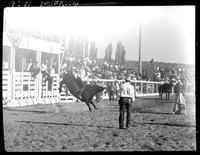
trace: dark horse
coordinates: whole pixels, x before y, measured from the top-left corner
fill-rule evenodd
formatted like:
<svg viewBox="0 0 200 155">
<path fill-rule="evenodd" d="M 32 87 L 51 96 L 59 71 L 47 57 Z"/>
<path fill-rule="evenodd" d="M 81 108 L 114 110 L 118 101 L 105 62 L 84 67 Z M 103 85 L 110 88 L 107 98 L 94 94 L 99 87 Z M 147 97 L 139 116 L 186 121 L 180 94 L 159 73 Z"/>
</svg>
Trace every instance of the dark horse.
<svg viewBox="0 0 200 155">
<path fill-rule="evenodd" d="M 61 82 L 60 80 L 60 84 L 59 91 L 60 93 L 63 85 L 64 84 L 65 84 L 67 89 L 69 90 L 72 95 L 83 102 L 85 102 L 87 105 L 89 109 L 89 111 L 91 111 L 90 102 L 94 107 L 96 111 L 97 109 L 95 105 L 92 100 L 94 96 L 98 94 L 100 92 L 104 90 L 106 88 L 96 85 L 88 85 L 88 84 L 84 86 L 81 79 L 79 77 L 75 78 L 71 73 L 66 73 L 66 75 L 65 73 Z"/>
<path fill-rule="evenodd" d="M 166 93 L 166 100 L 169 100 L 169 96 L 172 91 L 173 83 L 171 82 L 169 83 L 165 83 L 159 87 L 159 95 L 161 100 L 162 98 L 162 94 L 165 93 Z"/>
<path fill-rule="evenodd" d="M 107 89 L 109 97 L 109 100 L 114 100 L 116 95 L 117 98 L 118 96 L 118 91 L 119 91 L 117 86 L 117 82 L 113 83 L 115 82 L 108 82 L 107 85 Z"/>
</svg>

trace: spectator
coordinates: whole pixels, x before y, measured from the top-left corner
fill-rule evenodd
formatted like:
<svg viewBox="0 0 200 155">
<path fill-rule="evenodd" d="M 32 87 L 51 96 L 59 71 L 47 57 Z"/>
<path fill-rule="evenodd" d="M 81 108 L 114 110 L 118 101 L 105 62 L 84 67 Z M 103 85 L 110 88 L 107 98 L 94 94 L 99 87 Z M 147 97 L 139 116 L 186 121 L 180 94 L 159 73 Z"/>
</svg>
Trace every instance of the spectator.
<svg viewBox="0 0 200 155">
<path fill-rule="evenodd" d="M 4 60 L 3 61 L 3 70 L 8 70 L 9 68 L 9 64 L 7 58 Z"/>
<path fill-rule="evenodd" d="M 34 61 L 31 66 L 30 68 L 31 76 L 31 77 L 35 79 L 39 72 L 40 72 L 40 68 L 38 66 L 38 62 L 36 61 Z"/>
<path fill-rule="evenodd" d="M 31 59 L 30 58 L 27 68 L 28 73 L 30 71 L 33 64 L 33 60 Z"/>
<path fill-rule="evenodd" d="M 48 72 L 48 67 L 47 69 L 48 64 L 48 60 L 47 60 L 43 63 L 42 64 L 41 68 L 42 78 L 44 81 L 45 82 L 50 80 L 50 74 Z"/>
</svg>

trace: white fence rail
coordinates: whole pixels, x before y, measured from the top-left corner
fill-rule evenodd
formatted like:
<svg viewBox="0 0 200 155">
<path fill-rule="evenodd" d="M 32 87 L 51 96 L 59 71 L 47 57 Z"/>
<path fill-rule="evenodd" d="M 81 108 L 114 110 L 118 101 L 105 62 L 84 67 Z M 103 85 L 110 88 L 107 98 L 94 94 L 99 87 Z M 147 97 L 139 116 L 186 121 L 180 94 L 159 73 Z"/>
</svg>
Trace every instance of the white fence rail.
<svg viewBox="0 0 200 155">
<path fill-rule="evenodd" d="M 16 72 L 12 74 L 8 71 L 3 71 L 3 83 L 2 87 L 3 93 L 3 106 L 8 106 L 10 107 L 21 106 L 39 104 L 61 103 L 70 102 L 76 102 L 76 98 L 70 95 L 71 94 L 67 95 L 63 91 L 60 95 L 58 90 L 59 86 L 59 83 L 60 79 L 58 74 L 54 74 L 53 77 L 53 83 L 51 88 L 48 88 L 48 82 L 44 83 L 42 81 L 42 75 L 40 74 L 34 79 L 31 78 L 31 74 L 28 72 Z M 135 88 L 136 92 L 136 96 L 154 95 L 158 94 L 158 88 L 163 82 L 141 81 L 133 81 L 132 84 Z M 105 86 L 107 82 L 113 82 L 117 80 L 100 79 L 89 79 L 89 83 L 93 83 Z M 103 99 L 108 99 L 108 94 L 107 90 L 103 90 Z M 120 84 L 123 80 L 118 80 Z M 86 83 L 86 80 L 82 80 L 85 81 Z"/>
<path fill-rule="evenodd" d="M 145 81 L 140 81 L 134 80 L 136 81 L 132 81 L 131 83 L 134 87 L 136 91 L 136 95 L 138 96 L 153 95 L 157 95 L 158 93 L 158 87 L 164 83 L 165 82 L 161 82 Z M 90 79 L 89 82 L 96 82 L 97 84 L 104 85 L 108 82 L 115 82 L 116 80 L 101 79 Z M 122 80 L 117 80 L 120 83 L 122 83 Z"/>
</svg>

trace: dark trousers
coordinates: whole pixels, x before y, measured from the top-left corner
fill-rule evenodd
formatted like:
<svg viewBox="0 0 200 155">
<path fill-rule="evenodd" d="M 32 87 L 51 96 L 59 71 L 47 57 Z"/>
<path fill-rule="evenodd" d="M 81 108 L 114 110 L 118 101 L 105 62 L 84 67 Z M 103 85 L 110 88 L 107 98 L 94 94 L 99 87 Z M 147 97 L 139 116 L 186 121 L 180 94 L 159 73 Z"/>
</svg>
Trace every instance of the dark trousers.
<svg viewBox="0 0 200 155">
<path fill-rule="evenodd" d="M 131 107 L 132 99 L 128 97 L 121 97 L 119 101 L 119 114 L 120 112 L 119 117 L 119 128 L 123 128 L 124 127 L 124 123 L 125 121 L 124 122 L 125 111 L 127 111 L 126 123 L 126 127 L 129 127 L 131 124 L 131 113 L 130 111 Z"/>
<path fill-rule="evenodd" d="M 38 68 L 36 69 L 32 69 L 31 72 L 31 77 L 35 79 L 38 74 L 40 71 L 40 69 Z"/>
<path fill-rule="evenodd" d="M 42 75 L 42 79 L 46 82 L 47 81 L 49 81 L 50 77 L 50 75 L 45 71 L 41 71 Z"/>
</svg>

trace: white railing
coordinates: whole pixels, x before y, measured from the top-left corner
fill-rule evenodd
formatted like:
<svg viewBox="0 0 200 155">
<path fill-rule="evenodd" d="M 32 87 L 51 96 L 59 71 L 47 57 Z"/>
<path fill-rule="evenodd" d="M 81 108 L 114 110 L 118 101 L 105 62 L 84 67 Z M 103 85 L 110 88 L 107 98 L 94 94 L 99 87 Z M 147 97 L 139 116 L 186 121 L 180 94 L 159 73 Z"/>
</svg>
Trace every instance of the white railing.
<svg viewBox="0 0 200 155">
<path fill-rule="evenodd" d="M 165 82 L 160 82 L 146 81 L 142 81 L 134 80 L 136 81 L 132 81 L 131 83 L 134 87 L 136 91 L 136 96 L 154 95 L 158 94 L 158 87 L 164 83 Z M 119 80 L 107 79 L 90 79 L 88 80 L 91 84 L 91 82 L 95 82 L 96 84 L 105 85 L 106 85 L 107 82 L 112 82 L 119 81 L 117 82 L 122 83 L 123 80 Z M 82 80 L 85 81 L 87 80 Z"/>
<path fill-rule="evenodd" d="M 44 83 L 42 81 L 42 76 L 40 72 L 36 78 L 37 79 L 32 79 L 31 77 L 31 73 L 27 72 L 16 72 L 12 74 L 8 71 L 3 71 L 3 87 L 2 85 L 3 93 L 3 106 L 9 106 L 11 107 L 29 105 L 40 104 L 44 104 L 55 103 L 59 102 L 59 94 L 58 90 L 59 84 L 59 75 L 57 74 L 52 75 L 53 79 L 52 87 L 48 88 L 48 82 Z"/>
<path fill-rule="evenodd" d="M 2 76 L 2 85 L 3 99 L 3 106 L 10 102 L 11 100 L 11 92 L 12 88 L 10 87 L 12 87 L 11 82 L 10 72 L 8 71 L 3 71 Z"/>
<path fill-rule="evenodd" d="M 48 82 L 44 83 L 42 81 L 42 75 L 40 72 L 36 78 L 37 79 L 31 79 L 31 74 L 28 72 L 16 72 L 12 74 L 8 71 L 3 71 L 2 83 L 3 99 L 3 106 L 8 106 L 12 107 L 17 106 L 31 105 L 38 104 L 46 104 L 64 102 L 64 103 L 69 102 L 76 102 L 76 101 L 75 97 L 71 96 L 70 94 L 66 96 L 65 91 L 60 94 L 58 90 L 60 78 L 58 74 L 54 74 L 53 77 L 53 83 L 51 88 L 48 88 Z M 141 81 L 132 81 L 132 84 L 135 88 L 136 92 L 136 96 L 157 95 L 158 91 L 159 85 L 163 84 L 163 82 Z M 94 83 L 99 85 L 106 86 L 107 82 L 115 82 L 116 80 L 102 79 L 88 79 L 90 80 L 83 79 L 84 82 L 89 82 L 90 84 Z M 102 94 L 103 95 L 103 99 L 108 99 L 108 93 L 106 89 L 105 89 Z M 117 80 L 119 83 L 122 83 L 122 80 Z"/>
</svg>

